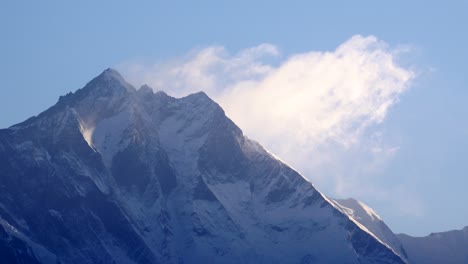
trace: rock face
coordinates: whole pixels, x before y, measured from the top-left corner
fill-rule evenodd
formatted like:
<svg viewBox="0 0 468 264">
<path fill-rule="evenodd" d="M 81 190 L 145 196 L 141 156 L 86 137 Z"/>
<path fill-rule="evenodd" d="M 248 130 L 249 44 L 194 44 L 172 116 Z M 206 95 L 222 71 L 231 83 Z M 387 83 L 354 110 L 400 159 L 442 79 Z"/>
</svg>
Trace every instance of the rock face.
<svg viewBox="0 0 468 264">
<path fill-rule="evenodd" d="M 404 259 L 370 232 L 358 224 L 335 203 L 325 197 L 298 173 L 263 149 L 259 144 L 245 137 L 240 129 L 226 116 L 221 108 L 204 93 L 196 93 L 180 99 L 173 98 L 162 92 L 155 93 L 146 86 L 137 90 L 130 85 L 114 70 L 108 69 L 79 90 L 61 97 L 58 103 L 39 115 L 7 129 L 0 130 L 0 263 L 351 263 L 405 263 Z"/>
</svg>

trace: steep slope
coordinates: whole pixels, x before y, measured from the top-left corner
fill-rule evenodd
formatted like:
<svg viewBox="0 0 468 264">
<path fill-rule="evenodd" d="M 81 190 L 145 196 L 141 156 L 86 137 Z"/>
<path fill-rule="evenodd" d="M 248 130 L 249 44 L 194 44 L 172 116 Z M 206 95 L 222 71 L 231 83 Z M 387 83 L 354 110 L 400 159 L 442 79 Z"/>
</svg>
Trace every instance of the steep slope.
<svg viewBox="0 0 468 264">
<path fill-rule="evenodd" d="M 403 246 L 400 241 L 397 237 L 385 223 L 379 215 L 371 208 L 365 204 L 359 201 L 352 198 L 346 199 L 333 199 L 332 201 L 336 203 L 344 212 L 374 235 L 381 241 L 391 248 L 400 256 L 404 259 L 407 259 L 407 254 Z"/>
<path fill-rule="evenodd" d="M 9 235 L 0 241 L 0 248 L 6 252 L 17 252 L 18 248 L 10 242 L 12 237 L 24 244 L 22 257 L 35 259 L 42 263 L 205 263 L 403 263 L 403 259 L 370 232 L 354 221 L 336 204 L 327 199 L 299 174 L 264 150 L 259 144 L 245 137 L 237 126 L 226 117 L 222 109 L 202 92 L 178 99 L 169 96 L 162 92 L 155 93 L 148 87 L 142 87 L 137 91 L 114 70 L 108 69 L 81 89 L 60 98 L 57 104 L 40 114 L 8 129 L 0 130 L 0 216 L 4 224 L 21 235 Z"/>
<path fill-rule="evenodd" d="M 468 263 L 468 227 L 466 227 L 461 230 L 456 230 L 445 232 L 433 233 L 425 237 L 413 237 L 403 234 L 399 234 L 397 235 L 407 252 L 410 262 L 416 264 L 436 264 L 440 263 L 449 264 L 459 264 Z"/>
</svg>

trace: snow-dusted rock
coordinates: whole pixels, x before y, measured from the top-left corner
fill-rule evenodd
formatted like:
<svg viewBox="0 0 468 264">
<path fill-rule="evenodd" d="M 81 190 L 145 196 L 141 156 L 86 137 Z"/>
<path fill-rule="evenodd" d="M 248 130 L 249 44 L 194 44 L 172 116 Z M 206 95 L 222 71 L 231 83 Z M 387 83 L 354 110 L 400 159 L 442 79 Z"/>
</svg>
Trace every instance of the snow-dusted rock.
<svg viewBox="0 0 468 264">
<path fill-rule="evenodd" d="M 364 230 L 365 230 L 373 235 L 377 238 L 384 244 L 393 250 L 397 254 L 401 257 L 406 260 L 407 258 L 407 254 L 399 239 L 397 237 L 385 223 L 379 215 L 371 208 L 362 202 L 352 198 L 346 199 L 334 199 L 332 200 L 335 204 Z"/>
</svg>

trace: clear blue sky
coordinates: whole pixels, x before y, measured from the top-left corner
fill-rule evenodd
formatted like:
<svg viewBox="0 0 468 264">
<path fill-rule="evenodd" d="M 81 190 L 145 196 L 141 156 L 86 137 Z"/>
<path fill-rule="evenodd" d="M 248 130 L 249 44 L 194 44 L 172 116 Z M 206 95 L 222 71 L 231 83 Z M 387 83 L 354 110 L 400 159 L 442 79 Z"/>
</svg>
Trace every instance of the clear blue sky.
<svg viewBox="0 0 468 264">
<path fill-rule="evenodd" d="M 163 60 L 178 56 L 198 47 L 222 45 L 232 52 L 263 43 L 271 43 L 281 48 L 282 54 L 293 54 L 313 50 L 332 50 L 355 34 L 374 35 L 391 45 L 410 44 L 414 49 L 405 60 L 425 72 L 418 77 L 412 87 L 392 109 L 383 125 L 386 137 L 397 138 L 401 145 L 399 152 L 386 168 L 382 181 L 401 181 L 413 189 L 415 194 L 423 199 L 425 210 L 421 216 L 403 217 L 371 200 L 366 200 L 386 221 L 394 231 L 420 235 L 452 229 L 459 229 L 468 224 L 468 191 L 468 77 L 466 63 L 468 59 L 468 1 L 229 1 L 101 1 L 17 1 L 0 2 L 0 113 L 0 128 L 8 127 L 42 111 L 56 102 L 59 95 L 78 89 L 103 70 L 129 60 Z M 424 71 L 430 68 L 436 71 Z"/>
</svg>

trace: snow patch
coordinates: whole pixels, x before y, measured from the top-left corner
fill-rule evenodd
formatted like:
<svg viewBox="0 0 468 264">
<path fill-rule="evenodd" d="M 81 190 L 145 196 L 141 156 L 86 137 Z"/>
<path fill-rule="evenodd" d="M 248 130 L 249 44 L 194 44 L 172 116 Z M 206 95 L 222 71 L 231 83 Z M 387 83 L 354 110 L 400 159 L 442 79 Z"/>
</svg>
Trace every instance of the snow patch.
<svg viewBox="0 0 468 264">
<path fill-rule="evenodd" d="M 93 145 L 92 138 L 94 130 L 94 127 L 88 127 L 81 122 L 80 123 L 80 132 L 81 132 L 83 137 L 89 146 L 93 149 L 95 149 Z"/>
<path fill-rule="evenodd" d="M 116 153 L 117 153 L 126 146 L 121 144 L 123 140 L 123 136 L 125 131 L 129 126 L 132 119 L 132 112 L 128 109 L 123 111 L 122 111 L 116 115 L 109 118 L 103 120 L 96 124 L 94 128 L 90 132 L 92 133 L 88 136 L 92 146 L 99 152 L 105 164 L 109 169 L 112 163 L 112 159 Z"/>
</svg>

